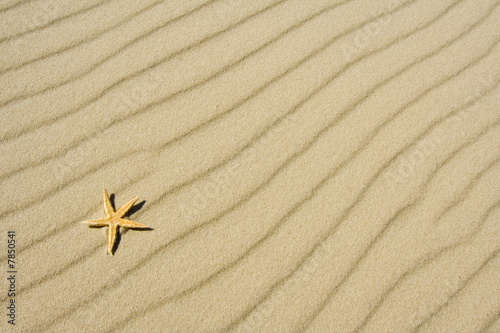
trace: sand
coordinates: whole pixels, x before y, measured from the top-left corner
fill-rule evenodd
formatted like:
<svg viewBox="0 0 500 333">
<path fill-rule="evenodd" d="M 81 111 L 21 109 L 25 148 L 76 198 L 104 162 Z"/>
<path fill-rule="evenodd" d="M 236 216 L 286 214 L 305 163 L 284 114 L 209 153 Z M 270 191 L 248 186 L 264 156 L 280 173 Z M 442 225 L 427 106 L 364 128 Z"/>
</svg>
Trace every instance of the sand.
<svg viewBox="0 0 500 333">
<path fill-rule="evenodd" d="M 500 89 L 500 8 L 494 0 L 443 0 L 227 1 L 39 0 L 3 0 L 0 6 L 0 191 L 2 332 L 500 332 Z M 152 231 L 121 228 L 113 256 L 107 254 L 108 228 L 91 228 L 79 222 L 104 217 L 102 192 L 107 188 L 117 209 L 136 196 L 140 197 L 127 218 L 152 227 Z"/>
</svg>

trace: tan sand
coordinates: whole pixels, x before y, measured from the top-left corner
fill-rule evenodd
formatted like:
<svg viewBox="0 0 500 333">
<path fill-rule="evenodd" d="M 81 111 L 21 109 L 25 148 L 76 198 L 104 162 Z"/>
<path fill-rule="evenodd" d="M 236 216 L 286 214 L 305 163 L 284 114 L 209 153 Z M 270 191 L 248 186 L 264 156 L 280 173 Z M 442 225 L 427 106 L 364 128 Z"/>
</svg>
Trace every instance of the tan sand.
<svg viewBox="0 0 500 333">
<path fill-rule="evenodd" d="M 333 1 L 265 0 L 245 1 L 229 0 L 157 1 L 109 0 L 3 0 L 0 5 L 0 191 L 2 332 L 500 332 L 500 89 L 500 7 L 496 0 L 337 0 Z M 114 255 L 108 255 L 107 227 L 92 230 L 79 222 L 103 218 L 103 188 L 112 194 L 117 209 L 136 196 L 140 197 L 127 218 L 154 228 L 145 231 L 121 228 Z M 15 257 L 8 267 L 8 241 L 15 239 Z M 9 303 L 15 301 L 11 320 Z"/>
</svg>

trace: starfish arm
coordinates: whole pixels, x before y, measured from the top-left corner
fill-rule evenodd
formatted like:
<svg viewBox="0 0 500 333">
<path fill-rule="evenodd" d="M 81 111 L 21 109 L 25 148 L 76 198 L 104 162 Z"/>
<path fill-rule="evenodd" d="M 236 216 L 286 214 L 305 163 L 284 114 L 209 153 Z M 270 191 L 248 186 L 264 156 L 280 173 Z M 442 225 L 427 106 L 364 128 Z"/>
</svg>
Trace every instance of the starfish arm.
<svg viewBox="0 0 500 333">
<path fill-rule="evenodd" d="M 121 219 L 120 222 L 120 226 L 128 228 L 139 229 L 148 229 L 150 228 L 146 225 L 142 224 L 129 220 L 125 219 Z"/>
<path fill-rule="evenodd" d="M 105 188 L 104 191 L 103 195 L 104 199 L 104 206 L 105 212 L 107 216 L 112 216 L 113 213 L 115 213 L 107 192 Z"/>
<path fill-rule="evenodd" d="M 138 199 L 138 197 L 135 197 L 126 204 L 119 209 L 117 211 L 115 216 L 120 217 L 124 216 L 130 209 L 133 205 Z"/>
<path fill-rule="evenodd" d="M 115 243 L 117 232 L 117 228 L 119 227 L 115 224 L 111 224 L 109 227 L 108 234 L 108 254 L 109 252 L 112 256 L 113 254 L 113 248 Z"/>
<path fill-rule="evenodd" d="M 100 227 L 107 226 L 109 223 L 110 222 L 106 219 L 97 219 L 95 220 L 83 221 L 80 223 L 88 224 L 89 226 L 93 226 Z"/>
</svg>

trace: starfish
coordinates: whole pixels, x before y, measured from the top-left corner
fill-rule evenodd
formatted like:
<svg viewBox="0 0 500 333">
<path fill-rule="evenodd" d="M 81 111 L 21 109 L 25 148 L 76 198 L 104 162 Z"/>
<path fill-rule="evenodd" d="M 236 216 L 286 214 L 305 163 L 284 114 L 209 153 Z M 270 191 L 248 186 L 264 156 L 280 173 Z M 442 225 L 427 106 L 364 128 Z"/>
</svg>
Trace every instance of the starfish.
<svg viewBox="0 0 500 333">
<path fill-rule="evenodd" d="M 101 227 L 108 226 L 108 253 L 113 254 L 113 250 L 115 243 L 119 227 L 124 227 L 134 229 L 152 229 L 147 226 L 127 219 L 122 218 L 130 209 L 137 200 L 138 200 L 138 196 L 134 198 L 127 203 L 116 211 L 114 209 L 109 198 L 107 191 L 104 188 L 104 209 L 106 214 L 106 218 L 80 222 L 87 224 L 91 227 Z"/>
</svg>

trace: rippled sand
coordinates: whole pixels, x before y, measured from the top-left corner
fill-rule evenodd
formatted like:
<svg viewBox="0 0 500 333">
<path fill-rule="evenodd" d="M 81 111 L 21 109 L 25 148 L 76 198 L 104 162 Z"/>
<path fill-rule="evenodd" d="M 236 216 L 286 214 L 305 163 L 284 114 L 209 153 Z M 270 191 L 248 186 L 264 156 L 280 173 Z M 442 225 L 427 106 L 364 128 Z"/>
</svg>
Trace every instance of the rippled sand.
<svg viewBox="0 0 500 333">
<path fill-rule="evenodd" d="M 500 8 L 494 0 L 445 0 L 227 1 L 39 0 L 5 0 L 0 2 L 0 209 L 3 312 L 0 331 L 15 332 L 500 332 L 500 103 Z M 107 188 L 117 209 L 136 196 L 140 197 L 128 218 L 154 228 L 148 231 L 122 229 L 114 256 L 107 255 L 107 228 L 91 229 L 79 222 L 104 217 L 102 191 Z M 9 229 L 16 233 L 16 326 L 8 324 L 7 242 Z"/>
</svg>

